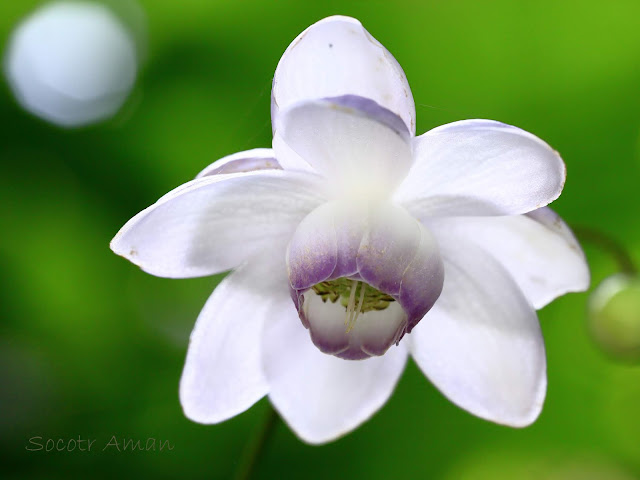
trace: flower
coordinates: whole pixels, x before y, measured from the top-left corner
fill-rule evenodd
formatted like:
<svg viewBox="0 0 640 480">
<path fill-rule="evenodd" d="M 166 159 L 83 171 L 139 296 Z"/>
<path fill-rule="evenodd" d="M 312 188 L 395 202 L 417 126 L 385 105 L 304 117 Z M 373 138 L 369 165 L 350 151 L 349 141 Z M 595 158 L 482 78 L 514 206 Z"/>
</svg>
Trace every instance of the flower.
<svg viewBox="0 0 640 480">
<path fill-rule="evenodd" d="M 513 126 L 487 120 L 466 120 L 439 127 L 415 138 L 415 108 L 405 74 L 390 53 L 353 18 L 329 17 L 309 27 L 290 45 L 277 66 L 272 89 L 273 148 L 244 151 L 218 161 L 129 221 L 112 241 L 112 249 L 151 274 L 174 278 L 207 275 L 232 269 L 205 304 L 192 334 L 179 393 L 186 416 L 200 423 L 217 423 L 240 413 L 266 394 L 296 435 L 310 443 L 328 442 L 357 427 L 386 402 L 411 354 L 424 373 L 449 400 L 479 417 L 511 426 L 526 426 L 539 415 L 546 389 L 546 365 L 543 341 L 535 311 L 562 293 L 586 289 L 589 275 L 582 251 L 564 222 L 545 206 L 561 194 L 566 172 L 559 154 L 538 138 Z"/>
</svg>

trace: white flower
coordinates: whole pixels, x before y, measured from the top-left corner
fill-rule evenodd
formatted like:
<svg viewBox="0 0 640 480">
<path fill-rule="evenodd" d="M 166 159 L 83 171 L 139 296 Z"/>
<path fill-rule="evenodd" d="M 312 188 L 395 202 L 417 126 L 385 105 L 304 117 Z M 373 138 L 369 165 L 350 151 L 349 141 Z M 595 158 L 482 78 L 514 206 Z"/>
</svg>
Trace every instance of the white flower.
<svg viewBox="0 0 640 480">
<path fill-rule="evenodd" d="M 134 84 L 137 72 L 137 56 L 135 43 L 130 33 L 114 14 L 104 5 L 88 2 L 54 2 L 39 9 L 20 24 L 12 34 L 5 61 L 5 71 L 16 98 L 25 109 L 46 120 L 64 127 L 74 127 L 93 123 L 110 117 L 118 111 L 128 96 Z"/>
<path fill-rule="evenodd" d="M 543 341 L 535 311 L 559 295 L 587 288 L 588 272 L 581 249 L 562 220 L 545 206 L 560 195 L 566 173 L 560 156 L 540 139 L 515 127 L 488 120 L 468 120 L 445 125 L 415 138 L 414 103 L 404 73 L 392 56 L 354 18 L 330 17 L 308 28 L 287 49 L 276 70 L 272 96 L 273 148 L 239 153 L 213 163 L 194 180 L 174 190 L 127 223 L 112 242 L 112 249 L 154 275 L 177 278 L 208 275 L 232 269 L 207 302 L 193 331 L 180 388 L 181 403 L 187 416 L 200 423 L 218 423 L 243 411 L 265 395 L 300 438 L 311 443 L 323 443 L 343 435 L 371 416 L 388 399 L 410 353 L 427 377 L 453 402 L 479 417 L 513 426 L 526 426 L 539 415 L 546 390 L 546 365 Z"/>
</svg>

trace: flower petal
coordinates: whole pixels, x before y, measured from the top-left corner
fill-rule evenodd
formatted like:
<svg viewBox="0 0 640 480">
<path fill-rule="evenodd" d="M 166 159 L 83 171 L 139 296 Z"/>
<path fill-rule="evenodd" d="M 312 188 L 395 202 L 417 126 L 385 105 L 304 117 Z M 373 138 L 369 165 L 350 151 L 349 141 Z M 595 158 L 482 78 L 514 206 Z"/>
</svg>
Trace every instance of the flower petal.
<svg viewBox="0 0 640 480">
<path fill-rule="evenodd" d="M 569 292 L 585 291 L 588 287 L 590 280 L 589 269 L 583 252 L 571 231 L 558 215 L 546 206 L 524 215 L 483 217 L 449 218 L 430 219 L 426 223 L 437 238 L 443 228 L 450 239 L 461 249 L 467 248 L 469 242 L 474 243 L 490 254 L 506 269 L 535 308 L 540 309 L 559 296 Z"/>
<path fill-rule="evenodd" d="M 313 344 L 298 318 L 293 302 L 274 303 L 271 321 L 265 324 L 264 348 L 264 369 L 270 388 L 269 397 L 274 406 L 294 432 L 305 442 L 316 444 L 327 442 L 346 434 L 368 419 L 387 401 L 404 368 L 407 354 L 404 344 L 389 350 L 384 356 L 357 361 L 345 360 L 321 353 Z"/>
<path fill-rule="evenodd" d="M 391 195 L 392 191 L 403 180 L 411 165 L 411 152 L 410 137 L 403 124 L 395 115 L 369 99 L 351 96 L 346 96 L 298 103 L 282 113 L 280 133 L 283 142 L 317 172 L 330 180 L 334 196 L 348 197 L 352 200 L 369 200 Z M 273 146 L 278 159 L 288 155 L 275 141 Z"/>
<path fill-rule="evenodd" d="M 290 285 L 293 289 L 298 290 L 308 289 L 312 286 L 329 278 L 335 269 L 338 258 L 335 222 L 335 202 L 327 202 L 313 211 L 299 223 L 292 237 L 287 250 L 286 259 Z"/>
<path fill-rule="evenodd" d="M 370 221 L 370 213 L 368 208 L 357 205 L 346 205 L 340 202 L 332 201 L 323 204 L 309 214 L 298 226 L 288 246 L 287 255 L 287 265 L 291 288 L 298 290 L 303 290 L 325 280 L 351 276 L 358 273 L 357 257 L 364 233 Z"/>
<path fill-rule="evenodd" d="M 411 134 L 415 135 L 415 105 L 405 74 L 396 60 L 379 42 L 372 37 L 356 19 L 342 16 L 333 16 L 324 19 L 309 27 L 294 40 L 282 56 L 275 73 L 272 92 L 272 123 L 274 132 L 279 129 L 279 113 L 298 101 L 327 97 L 354 95 L 369 98 L 401 117 Z"/>
<path fill-rule="evenodd" d="M 432 248 L 427 248 L 428 256 L 433 262 L 433 269 L 442 273 L 441 263 L 436 242 L 418 221 L 401 208 L 390 204 L 380 204 L 371 214 L 368 229 L 360 245 L 357 257 L 357 263 L 360 274 L 366 282 L 391 295 L 396 295 L 400 293 L 404 273 L 415 259 L 423 239 Z M 438 295 L 442 284 L 441 275 L 439 280 Z M 428 264 L 430 259 L 425 258 Z"/>
<path fill-rule="evenodd" d="M 260 148 L 250 150 L 241 152 L 226 156 L 214 162 L 199 173 L 195 178 L 201 178 L 206 176 L 222 174 L 239 173 L 259 170 L 282 169 L 276 158 L 272 149 Z"/>
<path fill-rule="evenodd" d="M 311 173 L 315 173 L 315 169 L 310 165 L 285 143 L 279 132 L 275 132 L 272 143 L 274 152 L 277 152 L 277 158 L 279 163 L 284 170 L 294 170 L 303 171 Z"/>
<path fill-rule="evenodd" d="M 546 363 L 543 340 L 535 312 L 507 272 L 490 256 L 471 244 L 466 249 L 459 249 L 447 237 L 439 236 L 439 240 L 445 264 L 445 282 L 443 291 L 435 306 L 415 328 L 410 337 L 412 355 L 421 369 L 440 391 L 454 403 L 475 415 L 499 423 L 517 427 L 526 426 L 536 419 L 541 410 L 546 390 Z"/>
<path fill-rule="evenodd" d="M 526 213 L 546 205 L 558 197 L 563 187 L 566 174 L 564 164 L 558 153 L 537 137 L 516 127 L 489 120 L 466 120 L 438 127 L 415 139 L 413 167 L 393 198 L 417 217 L 441 216 L 511 215 Z"/>
<path fill-rule="evenodd" d="M 262 343 L 263 323 L 267 319 L 268 307 L 274 295 L 288 300 L 288 292 L 284 270 L 284 245 L 281 245 L 280 257 L 264 255 L 242 266 L 227 276 L 217 287 L 203 308 L 192 333 L 184 369 L 180 384 L 180 400 L 186 416 L 192 420 L 201 423 L 215 423 L 223 421 L 247 409 L 268 392 L 268 386 L 262 370 Z"/>
<path fill-rule="evenodd" d="M 325 301 L 311 289 L 302 294 L 303 308 L 299 313 L 304 325 L 308 328 L 313 343 L 321 352 L 333 355 L 346 360 L 360 360 L 375 356 L 380 356 L 385 354 L 393 344 L 397 344 L 403 336 L 407 327 L 407 315 L 400 304 L 394 300 L 384 309 L 379 311 L 373 310 L 360 313 L 356 316 L 352 326 L 347 329 L 347 309 L 339 302 Z"/>
<path fill-rule="evenodd" d="M 365 207 L 335 201 L 325 203 L 312 212 L 300 223 L 289 244 L 287 252 L 287 264 L 292 296 L 304 326 L 308 328 L 313 342 L 321 351 L 347 359 L 360 359 L 383 354 L 420 320 L 433 305 L 441 292 L 443 281 L 443 268 L 436 241 L 424 226 L 400 207 L 383 202 Z M 346 295 L 353 291 L 351 306 L 338 300 L 338 289 L 348 288 Z M 368 302 L 373 302 L 377 295 L 392 296 L 373 308 L 371 303 L 364 303 L 366 290 Z M 339 288 L 336 284 L 318 285 L 322 282 L 338 280 L 345 282 Z M 365 304 L 365 310 L 359 310 Z"/>
<path fill-rule="evenodd" d="M 263 250 L 281 239 L 288 239 L 298 224 L 311 210 L 324 201 L 320 178 L 306 173 L 264 170 L 239 174 L 215 175 L 197 179 L 179 187 L 133 218 L 125 225 L 111 242 L 112 250 L 153 275 L 177 278 L 204 276 L 228 270 L 239 265 L 257 251 Z"/>
</svg>

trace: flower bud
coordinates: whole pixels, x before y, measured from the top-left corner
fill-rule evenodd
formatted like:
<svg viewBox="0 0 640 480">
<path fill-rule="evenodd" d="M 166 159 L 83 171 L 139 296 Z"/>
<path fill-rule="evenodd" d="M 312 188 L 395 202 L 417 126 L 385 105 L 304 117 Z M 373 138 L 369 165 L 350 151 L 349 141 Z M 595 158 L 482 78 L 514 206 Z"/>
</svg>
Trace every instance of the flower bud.
<svg viewBox="0 0 640 480">
<path fill-rule="evenodd" d="M 600 348 L 615 359 L 627 362 L 640 362 L 640 277 L 625 274 L 619 274 L 606 278 L 591 295 L 589 306 L 590 330 L 594 340 Z"/>
</svg>

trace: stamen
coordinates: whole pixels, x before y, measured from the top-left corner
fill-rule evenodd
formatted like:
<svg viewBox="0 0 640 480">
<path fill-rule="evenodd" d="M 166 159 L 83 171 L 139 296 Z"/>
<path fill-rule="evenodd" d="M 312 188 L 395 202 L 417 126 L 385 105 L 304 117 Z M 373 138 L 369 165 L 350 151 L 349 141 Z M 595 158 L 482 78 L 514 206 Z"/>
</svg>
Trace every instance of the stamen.
<svg viewBox="0 0 640 480">
<path fill-rule="evenodd" d="M 352 282 L 349 299 L 347 307 L 346 317 L 345 322 L 345 326 L 347 326 L 347 333 L 351 331 L 355 325 L 355 317 L 357 316 L 357 312 L 355 302 L 355 298 L 359 281 L 353 280 Z M 364 286 L 361 286 L 361 291 L 363 290 Z"/>
<path fill-rule="evenodd" d="M 332 280 L 318 283 L 311 288 L 321 298 L 323 303 L 329 302 L 334 303 L 339 301 L 341 306 L 345 308 L 346 313 L 344 323 L 347 334 L 354 328 L 359 316 L 371 311 L 379 311 L 384 310 L 396 299 L 382 292 L 361 281 L 342 277 Z M 309 306 L 308 302 L 303 304 L 303 310 L 308 317 L 307 313 Z"/>
<path fill-rule="evenodd" d="M 355 324 L 360 313 L 362 313 L 363 303 L 364 305 L 365 291 L 365 286 L 367 286 L 363 283 L 359 286 L 361 287 L 358 305 L 356 309 L 355 318 L 354 316 L 353 323 Z"/>
</svg>

